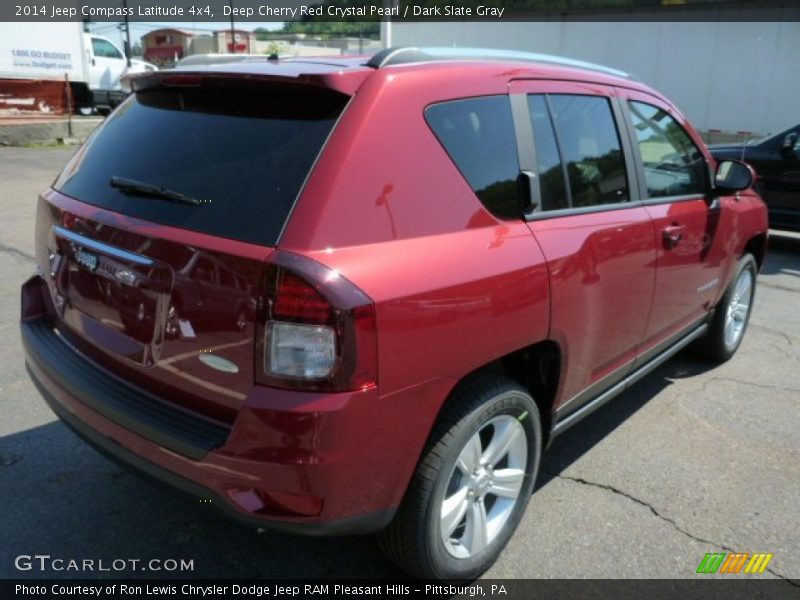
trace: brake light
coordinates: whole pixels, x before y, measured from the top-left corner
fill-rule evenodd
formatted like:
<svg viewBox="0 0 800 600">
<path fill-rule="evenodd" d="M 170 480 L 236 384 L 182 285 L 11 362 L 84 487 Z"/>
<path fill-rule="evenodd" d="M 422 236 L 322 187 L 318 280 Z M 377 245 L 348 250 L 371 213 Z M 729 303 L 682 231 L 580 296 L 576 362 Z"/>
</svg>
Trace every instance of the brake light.
<svg viewBox="0 0 800 600">
<path fill-rule="evenodd" d="M 199 87 L 203 82 L 203 77 L 200 76 L 184 75 L 161 77 L 159 82 L 167 86 L 192 87 Z"/>
<path fill-rule="evenodd" d="M 256 379 L 261 383 L 277 387 L 321 391 L 348 391 L 368 388 L 377 384 L 376 339 L 374 305 L 364 293 L 336 272 L 312 260 L 282 251 L 276 251 L 270 259 L 262 287 L 257 350 L 261 365 Z"/>
<path fill-rule="evenodd" d="M 331 317 L 332 306 L 326 299 L 309 284 L 289 271 L 285 271 L 281 275 L 278 282 L 278 287 L 273 312 L 273 318 L 314 322 L 328 322 Z"/>
</svg>

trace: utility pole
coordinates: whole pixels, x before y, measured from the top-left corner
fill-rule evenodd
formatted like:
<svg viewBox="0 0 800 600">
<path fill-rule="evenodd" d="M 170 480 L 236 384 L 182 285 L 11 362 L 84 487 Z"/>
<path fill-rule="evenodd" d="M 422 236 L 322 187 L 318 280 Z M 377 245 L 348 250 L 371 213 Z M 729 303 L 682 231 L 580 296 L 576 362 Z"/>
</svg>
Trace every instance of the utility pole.
<svg viewBox="0 0 800 600">
<path fill-rule="evenodd" d="M 124 14 L 125 44 L 124 48 L 127 65 L 130 69 L 131 63 L 131 54 L 130 33 L 128 13 L 127 6 L 127 0 L 123 0 Z"/>
<path fill-rule="evenodd" d="M 383 48 L 387 48 L 391 47 L 393 43 L 392 36 L 392 21 L 391 17 L 386 17 L 380 21 L 380 38 Z M 398 5 L 398 0 L 383 0 L 383 8 L 393 8 Z"/>
<path fill-rule="evenodd" d="M 231 43 L 230 47 L 231 49 L 231 53 L 236 53 L 235 36 L 234 22 L 233 9 L 233 0 L 229 0 L 229 5 L 231 9 L 231 19 L 230 17 L 231 25 L 230 33 L 231 39 Z"/>
</svg>

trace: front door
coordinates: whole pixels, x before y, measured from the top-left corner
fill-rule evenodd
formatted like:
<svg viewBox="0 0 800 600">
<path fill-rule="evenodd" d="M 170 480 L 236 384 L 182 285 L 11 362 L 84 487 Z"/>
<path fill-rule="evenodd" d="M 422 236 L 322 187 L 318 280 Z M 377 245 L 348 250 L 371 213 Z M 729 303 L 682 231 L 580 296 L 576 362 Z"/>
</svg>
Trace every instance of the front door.
<svg viewBox="0 0 800 600">
<path fill-rule="evenodd" d="M 759 191 L 767 204 L 770 216 L 770 224 L 780 229 L 784 227 L 797 230 L 800 226 L 800 127 L 773 140 L 765 148 L 753 153 L 748 152 L 745 160 L 753 166 L 759 178 Z"/>
<path fill-rule="evenodd" d="M 719 234 L 723 199 L 713 199 L 710 195 L 709 166 L 698 139 L 693 139 L 686 124 L 660 100 L 648 94 L 621 90 L 620 106 L 626 116 L 646 209 L 654 223 L 656 239 L 656 274 L 655 295 L 639 362 L 650 358 L 682 334 L 707 313 L 718 297 L 726 276 L 727 257 L 735 240 L 725 240 Z"/>
<path fill-rule="evenodd" d="M 111 90 L 117 86 L 126 64 L 123 54 L 111 43 L 103 38 L 91 37 L 90 76 L 90 89 Z"/>
</svg>

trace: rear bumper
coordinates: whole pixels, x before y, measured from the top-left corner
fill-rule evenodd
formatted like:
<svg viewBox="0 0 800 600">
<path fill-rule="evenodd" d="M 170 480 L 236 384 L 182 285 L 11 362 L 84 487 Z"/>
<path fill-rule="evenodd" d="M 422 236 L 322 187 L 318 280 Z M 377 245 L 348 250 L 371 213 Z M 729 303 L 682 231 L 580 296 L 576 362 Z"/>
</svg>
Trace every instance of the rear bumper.
<svg viewBox="0 0 800 600">
<path fill-rule="evenodd" d="M 290 533 L 314 536 L 349 535 L 374 532 L 386 527 L 393 517 L 394 509 L 327 522 L 275 520 L 246 513 L 232 505 L 230 500 L 219 495 L 216 491 L 161 467 L 130 451 L 112 439 L 91 428 L 56 399 L 36 374 L 29 362 L 26 366 L 31 378 L 46 402 L 57 416 L 74 432 L 102 455 L 126 469 L 154 483 L 185 495 L 191 503 L 206 502 L 229 518 L 251 526 Z"/>
<path fill-rule="evenodd" d="M 34 276 L 23 288 L 23 316 L 21 330 L 29 375 L 54 413 L 92 446 L 116 462 L 188 495 L 194 503 L 202 501 L 238 520 L 259 527 L 309 535 L 343 535 L 378 531 L 391 521 L 417 459 L 399 445 L 403 436 L 378 434 L 375 423 L 380 422 L 381 403 L 375 389 L 339 394 L 312 394 L 254 386 L 233 425 L 220 424 L 173 407 L 109 373 L 65 343 L 44 307 L 42 279 Z"/>
<path fill-rule="evenodd" d="M 44 317 L 23 322 L 21 326 L 21 336 L 29 364 L 35 364 L 53 382 L 64 391 L 78 398 L 94 411 L 116 423 L 167 449 L 196 460 L 201 460 L 210 451 L 221 446 L 230 434 L 230 427 L 207 420 L 171 406 L 143 390 L 128 384 L 90 361 L 61 337 L 56 329 Z"/>
</svg>

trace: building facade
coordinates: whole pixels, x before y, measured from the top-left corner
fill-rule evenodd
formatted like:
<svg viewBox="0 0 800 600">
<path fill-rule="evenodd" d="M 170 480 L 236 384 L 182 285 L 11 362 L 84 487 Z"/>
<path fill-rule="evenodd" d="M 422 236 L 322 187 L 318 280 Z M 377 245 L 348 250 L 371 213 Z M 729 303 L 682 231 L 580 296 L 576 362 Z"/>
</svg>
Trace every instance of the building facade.
<svg viewBox="0 0 800 600">
<path fill-rule="evenodd" d="M 154 30 L 142 36 L 143 59 L 160 67 L 172 65 L 178 60 L 191 53 L 190 48 L 192 41 L 195 36 L 194 32 L 187 30 L 170 28 Z"/>
</svg>

